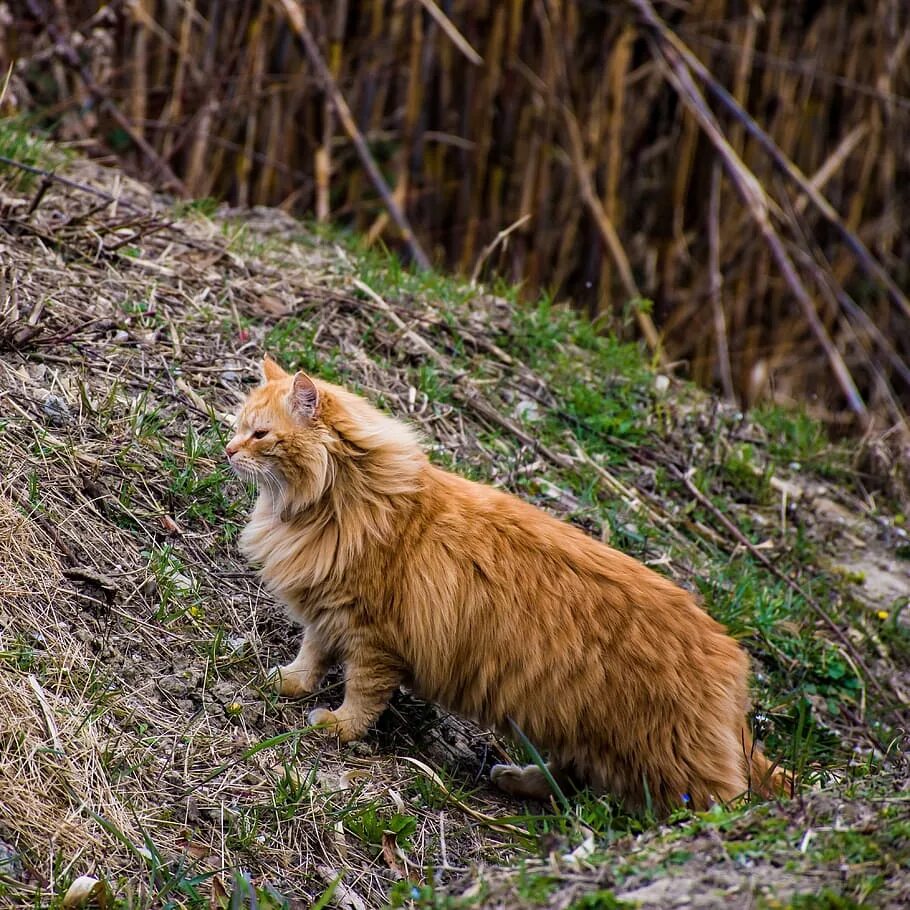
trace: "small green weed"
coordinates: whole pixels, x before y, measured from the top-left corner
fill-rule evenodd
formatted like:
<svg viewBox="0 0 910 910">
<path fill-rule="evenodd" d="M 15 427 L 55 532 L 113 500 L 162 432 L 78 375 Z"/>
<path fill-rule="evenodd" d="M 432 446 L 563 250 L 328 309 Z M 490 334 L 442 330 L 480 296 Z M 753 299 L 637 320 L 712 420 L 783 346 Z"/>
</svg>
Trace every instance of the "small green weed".
<svg viewBox="0 0 910 910">
<path fill-rule="evenodd" d="M 517 894 L 527 902 L 537 905 L 547 905 L 552 894 L 559 883 L 559 879 L 550 875 L 530 872 L 522 865 L 515 881 L 515 889 Z"/>
<path fill-rule="evenodd" d="M 637 905 L 617 898 L 613 892 L 608 890 L 597 890 L 576 900 L 569 906 L 569 910 L 630 910 Z"/>
<path fill-rule="evenodd" d="M 817 892 L 794 895 L 786 905 L 787 910 L 858 910 L 864 905 L 826 886 Z M 782 906 L 777 902 L 776 907 Z"/>
<path fill-rule="evenodd" d="M 173 207 L 174 215 L 178 218 L 198 215 L 208 219 L 215 214 L 220 204 L 218 200 L 210 197 L 201 197 L 201 198 L 189 200 L 178 200 Z"/>
<path fill-rule="evenodd" d="M 44 170 L 52 171 L 67 160 L 68 156 L 62 148 L 45 140 L 35 132 L 34 125 L 28 118 L 21 116 L 0 118 L 0 155 L 28 166 Z M 34 174 L 20 168 L 0 162 L 0 177 L 10 189 L 29 190 L 39 178 Z M 0 76 L 1 83 L 4 76 Z"/>
<path fill-rule="evenodd" d="M 168 621 L 180 615 L 187 615 L 195 619 L 201 618 L 204 613 L 198 580 L 192 576 L 173 545 L 168 542 L 143 553 L 148 561 L 149 569 L 156 579 L 159 602 L 156 618 Z"/>
<path fill-rule="evenodd" d="M 767 431 L 769 439 L 769 452 L 776 458 L 782 461 L 811 465 L 814 470 L 828 466 L 833 470 L 843 462 L 843 456 L 832 444 L 822 424 L 802 412 L 785 409 L 774 405 L 761 405 L 751 412 L 751 417 Z"/>
<path fill-rule="evenodd" d="M 772 470 L 768 464 L 763 468 L 758 465 L 756 459 L 757 453 L 752 445 L 743 443 L 735 446 L 725 459 L 722 466 L 725 480 L 732 486 L 737 500 L 762 505 L 766 505 L 770 500 L 772 491 L 770 482 Z"/>
<path fill-rule="evenodd" d="M 388 896 L 388 907 L 395 909 L 402 908 L 409 910 L 471 910 L 484 906 L 485 891 L 482 886 L 475 896 L 466 898 L 456 897 L 438 892 L 430 885 L 417 885 L 407 880 L 403 880 L 393 885 Z"/>
<path fill-rule="evenodd" d="M 406 850 L 410 848 L 410 838 L 417 829 L 417 818 L 397 812 L 389 814 L 372 803 L 363 807 L 351 807 L 343 817 L 344 827 L 366 845 L 381 849 L 383 844 L 383 835 L 387 833 L 392 835 L 399 846 Z"/>
</svg>

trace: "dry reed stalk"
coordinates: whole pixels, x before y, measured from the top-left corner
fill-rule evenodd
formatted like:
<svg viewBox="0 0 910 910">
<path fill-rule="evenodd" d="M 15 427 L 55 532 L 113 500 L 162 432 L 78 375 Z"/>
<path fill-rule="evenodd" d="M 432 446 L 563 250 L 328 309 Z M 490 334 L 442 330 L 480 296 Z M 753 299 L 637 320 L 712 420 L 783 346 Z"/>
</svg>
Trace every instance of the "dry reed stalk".
<svg viewBox="0 0 910 910">
<path fill-rule="evenodd" d="M 149 0 L 141 0 L 136 5 L 137 9 L 136 18 L 136 34 L 134 46 L 135 64 L 135 75 L 131 86 L 129 111 L 131 120 L 138 134 L 145 137 L 144 126 L 147 116 L 147 100 L 149 91 L 147 78 L 149 69 L 148 48 L 149 30 L 145 23 L 150 18 L 147 9 Z"/>
<path fill-rule="evenodd" d="M 841 218 L 827 199 L 815 189 L 796 165 L 785 155 L 771 138 L 735 101 L 696 57 L 658 18 L 649 0 L 629 0 L 642 14 L 650 26 L 658 31 L 662 40 L 671 45 L 694 74 L 701 79 L 712 94 L 733 113 L 749 134 L 770 156 L 776 165 L 795 182 L 832 225 L 838 230 L 846 244 L 866 271 L 886 288 L 894 303 L 901 308 L 906 316 L 910 317 L 910 301 L 889 275 L 875 259 L 855 232 L 863 195 L 857 194 L 846 222 Z M 868 182 L 868 173 L 877 150 L 877 131 L 873 128 L 872 141 L 868 147 L 861 183 L 864 188 Z"/>
<path fill-rule="evenodd" d="M 851 408 L 864 422 L 868 420 L 868 412 L 842 356 L 822 324 L 811 299 L 771 222 L 767 198 L 760 184 L 727 143 L 722 131 L 693 81 L 681 57 L 668 45 L 657 48 L 665 59 L 667 76 L 677 90 L 681 98 L 716 148 L 732 182 L 745 203 L 751 210 L 757 226 L 794 296 L 802 307 L 806 320 L 826 354 Z M 648 0 L 632 0 L 645 16 L 651 17 L 655 14 Z"/>
<path fill-rule="evenodd" d="M 625 25 L 622 29 L 610 58 L 608 69 L 606 122 L 604 139 L 607 151 L 606 169 L 604 179 L 603 208 L 608 222 L 615 224 L 620 213 L 619 186 L 622 162 L 622 131 L 625 114 L 626 87 L 632 56 L 634 32 L 631 26 Z M 608 313 L 612 311 L 612 286 L 610 263 L 606 259 L 601 273 L 598 306 L 598 313 Z"/>
<path fill-rule="evenodd" d="M 84 30 L 78 35 L 92 81 L 145 143 L 124 153 L 144 175 L 164 175 L 149 149 L 196 194 L 291 207 L 342 219 L 376 237 L 394 221 L 387 200 L 406 218 L 418 245 L 469 272 L 499 233 L 531 211 L 535 215 L 494 250 L 485 267 L 520 281 L 530 294 L 549 288 L 621 331 L 630 288 L 590 196 L 606 214 L 642 296 L 654 300 L 654 320 L 670 358 L 690 360 L 694 376 L 722 384 L 715 310 L 708 303 L 711 268 L 709 192 L 718 152 L 681 105 L 641 38 L 648 32 L 634 3 L 606 5 L 527 0 L 482 5 L 461 0 L 372 0 L 364 4 L 307 3 L 306 20 L 314 44 L 351 116 L 345 126 L 304 45 L 295 37 L 287 9 L 273 0 L 234 4 L 205 0 L 144 0 L 96 22 L 116 36 L 108 51 Z M 685 8 L 666 8 L 665 34 L 709 98 L 725 139 L 760 182 L 783 240 L 795 234 L 794 213 L 817 244 L 820 264 L 889 339 L 900 363 L 910 358 L 910 314 L 906 293 L 910 250 L 899 223 L 910 171 L 899 150 L 906 144 L 910 11 L 884 0 L 850 16 L 842 5 L 770 2 L 758 13 L 727 0 L 704 0 Z M 750 402 L 753 388 L 831 387 L 832 366 L 802 309 L 794 311 L 792 291 L 737 194 L 725 193 L 718 217 L 723 310 L 735 393 Z M 28 102 L 30 91 L 60 112 L 68 134 L 104 143 L 106 135 L 123 131 L 115 112 L 93 99 L 76 67 L 56 57 L 46 22 L 18 30 L 16 93 Z M 821 327 L 838 344 L 871 403 L 881 381 L 853 359 L 882 358 L 880 367 L 897 400 L 910 400 L 910 389 L 877 340 L 869 350 L 839 327 L 846 315 L 827 302 L 816 306 Z M 55 22 L 64 36 L 96 14 L 84 0 L 74 0 Z M 576 141 L 565 125 L 564 108 L 571 110 L 580 130 Z M 50 60 L 53 81 L 28 79 Z M 847 397 L 833 390 L 826 404 L 836 411 Z M 578 180 L 578 160 L 584 161 L 589 181 Z M 386 198 L 374 179 L 378 172 L 388 184 Z"/>
<path fill-rule="evenodd" d="M 605 242 L 613 257 L 623 282 L 628 298 L 634 301 L 640 301 L 642 296 L 635 282 L 629 262 L 618 235 L 612 223 L 607 216 L 594 190 L 587 163 L 585 162 L 580 133 L 576 117 L 569 109 L 565 107 L 564 115 L 572 153 L 575 173 L 580 185 L 583 198 L 596 222 Z M 649 314 L 636 306 L 635 315 L 642 332 L 652 351 L 660 353 L 660 338 Z"/>
<path fill-rule="evenodd" d="M 468 60 L 477 67 L 483 64 L 483 59 L 459 31 L 451 20 L 438 6 L 433 0 L 418 0 L 440 27 L 449 39 Z"/>
<path fill-rule="evenodd" d="M 429 269 L 430 263 L 401 208 L 394 199 L 365 141 L 352 116 L 350 109 L 332 77 L 306 24 L 299 6 L 292 0 L 276 0 L 284 10 L 295 33 L 304 47 L 308 56 L 336 110 L 345 129 L 356 148 L 365 168 L 399 229 L 405 242 L 420 268 Z"/>
<path fill-rule="evenodd" d="M 735 402 L 736 398 L 732 377 L 726 322 L 721 298 L 722 290 L 722 276 L 720 268 L 720 230 L 719 225 L 721 182 L 721 172 L 719 167 L 715 166 L 712 175 L 708 225 L 709 235 L 709 294 L 714 320 L 718 354 L 717 359 L 724 394 L 728 401 Z"/>
</svg>

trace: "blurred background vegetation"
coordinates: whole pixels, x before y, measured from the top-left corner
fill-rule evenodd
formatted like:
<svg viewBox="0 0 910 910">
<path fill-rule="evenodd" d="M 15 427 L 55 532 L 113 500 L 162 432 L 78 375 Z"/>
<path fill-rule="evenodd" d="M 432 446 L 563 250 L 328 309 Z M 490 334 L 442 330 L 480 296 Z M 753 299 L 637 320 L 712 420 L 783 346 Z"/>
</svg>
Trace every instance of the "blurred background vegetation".
<svg viewBox="0 0 910 910">
<path fill-rule="evenodd" d="M 520 283 L 526 294 L 570 302 L 622 337 L 642 336 L 655 358 L 745 406 L 767 398 L 799 405 L 839 427 L 900 434 L 910 397 L 910 242 L 906 215 L 910 181 L 910 5 L 902 1 L 754 0 L 574 0 L 132 0 L 105 4 L 76 0 L 0 2 L 0 59 L 11 72 L 2 108 L 97 156 L 113 156 L 160 189 L 191 198 L 210 197 L 239 206 L 262 204 L 348 225 L 410 258 L 482 278 Z"/>
</svg>

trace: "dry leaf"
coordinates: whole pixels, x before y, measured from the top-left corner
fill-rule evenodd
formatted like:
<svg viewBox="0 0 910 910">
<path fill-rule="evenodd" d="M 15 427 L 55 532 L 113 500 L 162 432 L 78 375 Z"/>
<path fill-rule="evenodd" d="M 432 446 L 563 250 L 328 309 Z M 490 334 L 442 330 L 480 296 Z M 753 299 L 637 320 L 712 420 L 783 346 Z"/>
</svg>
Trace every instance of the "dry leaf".
<svg viewBox="0 0 910 910">
<path fill-rule="evenodd" d="M 87 906 L 91 901 L 103 910 L 109 905 L 109 890 L 105 882 L 93 876 L 84 875 L 79 877 L 72 882 L 64 896 L 62 904 L 64 908 L 75 908 Z"/>
<path fill-rule="evenodd" d="M 397 854 L 397 841 L 395 833 L 390 831 L 384 831 L 382 834 L 382 849 L 383 857 L 387 865 L 394 874 L 400 878 L 404 878 L 407 872 L 402 865 Z"/>
<path fill-rule="evenodd" d="M 211 910 L 223 910 L 228 907 L 229 901 L 227 891 L 219 875 L 212 875 L 212 889 L 210 901 Z"/>
<path fill-rule="evenodd" d="M 160 516 L 160 521 L 164 529 L 169 533 L 178 536 L 182 534 L 182 530 L 176 521 L 170 516 L 165 514 Z"/>
</svg>

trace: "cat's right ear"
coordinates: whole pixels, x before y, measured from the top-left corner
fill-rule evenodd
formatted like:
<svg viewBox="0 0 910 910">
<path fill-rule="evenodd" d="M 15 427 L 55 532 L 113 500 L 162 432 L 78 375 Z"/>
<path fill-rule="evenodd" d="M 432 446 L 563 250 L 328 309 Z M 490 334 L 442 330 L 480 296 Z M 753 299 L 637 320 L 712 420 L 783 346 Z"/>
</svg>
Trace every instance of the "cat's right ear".
<svg viewBox="0 0 910 910">
<path fill-rule="evenodd" d="M 290 396 L 291 409 L 294 414 L 306 420 L 311 420 L 316 416 L 320 403 L 320 398 L 318 390 L 313 382 L 302 370 L 294 375 L 292 390 Z"/>
<path fill-rule="evenodd" d="M 267 353 L 263 359 L 261 366 L 263 381 L 268 382 L 282 379 L 288 375 Z"/>
</svg>

